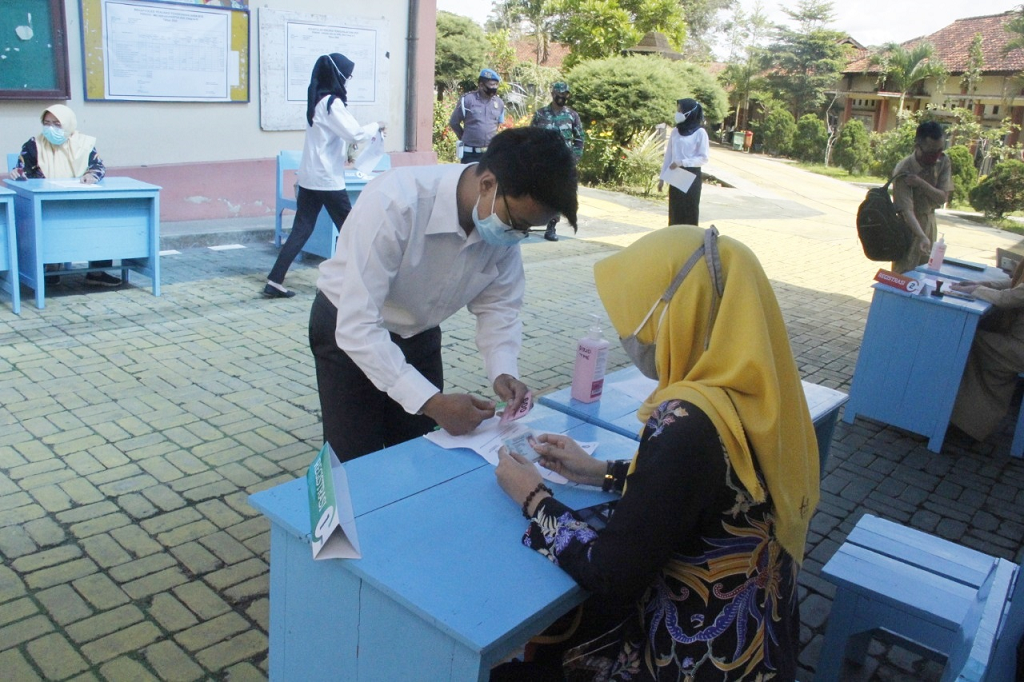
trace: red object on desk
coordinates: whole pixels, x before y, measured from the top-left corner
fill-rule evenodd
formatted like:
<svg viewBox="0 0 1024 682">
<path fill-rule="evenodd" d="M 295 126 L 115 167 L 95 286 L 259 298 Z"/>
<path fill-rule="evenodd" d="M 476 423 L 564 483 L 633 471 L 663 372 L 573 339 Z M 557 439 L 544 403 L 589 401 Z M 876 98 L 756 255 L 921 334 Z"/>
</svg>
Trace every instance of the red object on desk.
<svg viewBox="0 0 1024 682">
<path fill-rule="evenodd" d="M 915 294 L 921 290 L 921 284 L 918 280 L 884 269 L 879 269 L 874 278 L 877 281 L 888 286 Z"/>
</svg>

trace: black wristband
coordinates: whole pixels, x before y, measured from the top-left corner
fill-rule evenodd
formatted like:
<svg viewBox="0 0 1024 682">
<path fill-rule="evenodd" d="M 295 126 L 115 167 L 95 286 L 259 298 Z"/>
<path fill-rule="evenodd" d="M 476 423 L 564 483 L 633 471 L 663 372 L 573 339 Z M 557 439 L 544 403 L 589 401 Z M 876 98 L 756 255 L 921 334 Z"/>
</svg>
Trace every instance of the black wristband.
<svg viewBox="0 0 1024 682">
<path fill-rule="evenodd" d="M 541 482 L 528 494 L 522 506 L 522 513 L 525 518 L 530 519 L 531 517 L 528 511 L 529 506 L 534 497 L 539 493 L 543 491 L 549 495 L 553 496 L 553 491 L 542 482 Z"/>
</svg>

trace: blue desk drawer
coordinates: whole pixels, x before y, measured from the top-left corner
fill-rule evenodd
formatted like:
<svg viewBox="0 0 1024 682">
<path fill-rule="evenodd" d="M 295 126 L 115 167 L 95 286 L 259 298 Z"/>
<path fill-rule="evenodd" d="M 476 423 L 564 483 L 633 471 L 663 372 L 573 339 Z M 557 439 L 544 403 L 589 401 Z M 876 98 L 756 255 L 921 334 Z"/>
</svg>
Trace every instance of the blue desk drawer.
<svg viewBox="0 0 1024 682">
<path fill-rule="evenodd" d="M 42 205 L 44 231 L 42 235 L 42 256 L 44 262 L 140 258 L 149 257 L 151 248 L 149 229 L 152 199 L 100 199 L 85 201 L 45 201 Z"/>
</svg>

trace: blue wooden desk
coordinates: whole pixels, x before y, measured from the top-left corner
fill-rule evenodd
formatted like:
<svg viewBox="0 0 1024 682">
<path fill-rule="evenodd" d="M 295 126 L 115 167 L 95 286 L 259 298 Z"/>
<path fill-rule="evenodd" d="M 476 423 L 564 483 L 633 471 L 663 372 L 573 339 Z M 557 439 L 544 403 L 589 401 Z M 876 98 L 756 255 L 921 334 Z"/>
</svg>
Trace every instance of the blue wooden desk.
<svg viewBox="0 0 1024 682">
<path fill-rule="evenodd" d="M 159 255 L 159 187 L 128 178 L 109 177 L 94 185 L 85 185 L 71 181 L 31 180 L 22 181 L 6 180 L 6 186 L 16 194 L 14 202 L 18 237 L 18 257 L 21 282 L 34 289 L 36 306 L 43 309 L 45 291 L 44 264 L 119 259 L 125 280 L 129 269 L 151 278 L 153 295 L 160 296 Z M 90 268 L 78 268 L 75 272 L 87 272 Z"/>
<path fill-rule="evenodd" d="M 314 231 L 302 248 L 302 252 L 317 256 L 324 259 L 332 258 L 335 252 L 338 229 L 334 224 L 326 210 L 322 209 L 318 216 Z M 353 206 L 365 185 L 379 173 L 375 172 L 372 176 L 361 175 L 352 169 L 346 169 L 345 174 L 346 191 Z"/>
<path fill-rule="evenodd" d="M 20 314 L 20 287 L 18 273 L 18 259 L 14 205 L 15 193 L 0 186 L 0 289 L 8 292 L 12 301 L 12 309 L 15 314 Z"/>
<path fill-rule="evenodd" d="M 307 488 L 304 477 L 250 496 L 250 504 L 271 518 L 270 583 L 270 680 L 444 681 L 451 680 L 483 682 L 491 668 L 587 596 L 566 573 L 519 542 L 527 524 L 516 505 L 499 489 L 491 466 L 468 450 L 444 450 L 422 438 L 345 463 L 363 559 L 313 561 L 310 548 Z M 596 458 L 623 459 L 634 455 L 635 441 L 540 406 L 524 419 L 536 430 L 565 432 L 581 441 L 599 441 Z M 577 509 L 614 498 L 596 489 L 552 485 L 558 498 Z"/>
<path fill-rule="evenodd" d="M 638 397 L 641 393 L 648 394 L 656 388 L 656 382 L 645 377 L 635 367 L 629 366 L 606 375 L 603 394 L 600 400 L 590 403 L 584 403 L 571 398 L 570 386 L 538 398 L 539 403 L 639 441 L 642 427 L 635 415 L 642 401 Z M 824 473 L 839 409 L 848 399 L 847 394 L 834 389 L 803 381 L 805 396 L 814 426 L 818 445 L 821 470 Z"/>
<path fill-rule="evenodd" d="M 910 294 L 882 284 L 875 284 L 873 297 L 843 420 L 851 423 L 860 415 L 928 437 L 928 450 L 940 452 L 978 321 L 992 306 L 982 300 L 968 301 L 951 297 Z M 924 273 L 905 273 L 920 280 Z"/>
</svg>

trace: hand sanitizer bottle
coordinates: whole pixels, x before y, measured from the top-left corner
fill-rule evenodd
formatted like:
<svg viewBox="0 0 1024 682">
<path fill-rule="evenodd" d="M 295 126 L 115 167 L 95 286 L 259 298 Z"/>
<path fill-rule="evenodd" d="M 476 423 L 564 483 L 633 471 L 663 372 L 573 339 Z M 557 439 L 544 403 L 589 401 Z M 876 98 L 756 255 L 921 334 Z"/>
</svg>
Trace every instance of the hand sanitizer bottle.
<svg viewBox="0 0 1024 682">
<path fill-rule="evenodd" d="M 597 315 L 592 315 L 595 319 L 594 323 L 590 328 L 587 335 L 578 341 L 571 391 L 571 398 L 586 403 L 590 403 L 599 399 L 602 395 L 608 352 L 610 344 L 603 336 Z"/>
<path fill-rule="evenodd" d="M 946 249 L 946 245 L 944 241 L 944 234 L 941 234 L 939 240 L 934 243 L 927 265 L 928 270 L 939 271 L 943 263 Z"/>
</svg>

